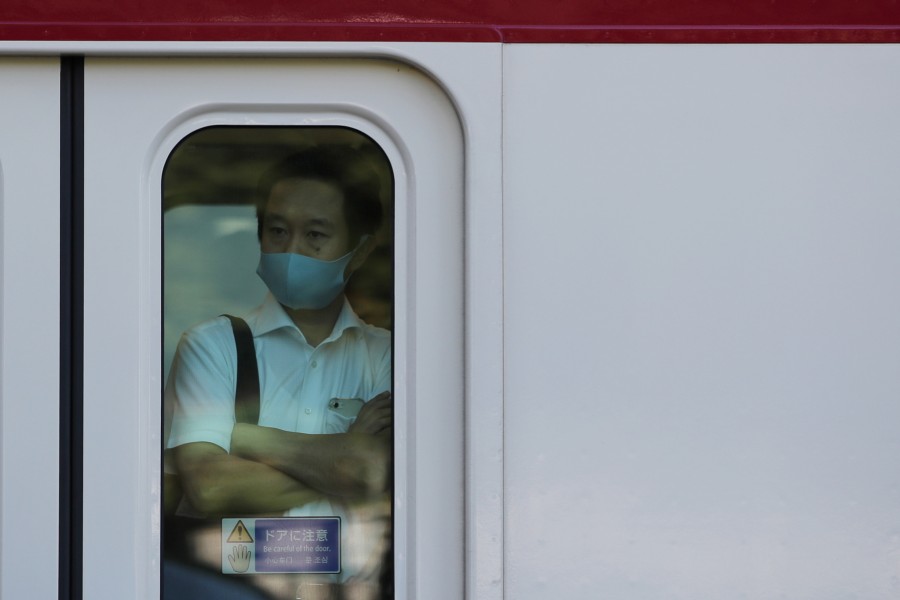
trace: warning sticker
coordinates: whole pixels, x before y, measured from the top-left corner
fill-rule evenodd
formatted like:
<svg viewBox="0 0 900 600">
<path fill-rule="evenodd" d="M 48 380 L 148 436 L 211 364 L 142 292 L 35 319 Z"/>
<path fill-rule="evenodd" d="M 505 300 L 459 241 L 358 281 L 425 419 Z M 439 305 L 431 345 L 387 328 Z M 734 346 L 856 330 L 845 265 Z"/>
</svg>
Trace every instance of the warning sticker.
<svg viewBox="0 0 900 600">
<path fill-rule="evenodd" d="M 296 517 L 292 518 L 248 518 L 242 519 L 230 518 L 222 520 L 222 572 L 228 574 L 259 573 L 338 573 L 341 569 L 341 538 L 339 517 Z"/>
<path fill-rule="evenodd" d="M 236 543 L 240 542 L 247 543 L 252 543 L 253 539 L 241 520 L 238 521 L 226 541 L 228 543 Z"/>
</svg>

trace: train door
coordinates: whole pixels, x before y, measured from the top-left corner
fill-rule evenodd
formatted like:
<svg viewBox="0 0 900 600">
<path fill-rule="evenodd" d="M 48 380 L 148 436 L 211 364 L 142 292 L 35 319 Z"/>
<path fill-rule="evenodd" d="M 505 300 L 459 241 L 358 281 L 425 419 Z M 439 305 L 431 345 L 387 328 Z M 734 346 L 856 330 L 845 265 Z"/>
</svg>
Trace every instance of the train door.
<svg viewBox="0 0 900 600">
<path fill-rule="evenodd" d="M 398 597 L 457 598 L 463 594 L 463 225 L 464 155 L 462 129 L 455 109 L 439 86 L 412 66 L 388 60 L 337 58 L 300 59 L 88 58 L 84 65 L 85 290 L 84 311 L 84 597 L 159 598 L 164 428 L 162 393 L 176 327 L 169 318 L 168 276 L 175 271 L 218 273 L 234 291 L 253 294 L 255 260 L 207 249 L 206 255 L 174 246 L 170 234 L 187 223 L 197 228 L 180 239 L 209 235 L 210 243 L 243 236 L 243 245 L 255 252 L 253 205 L 233 206 L 228 194 L 258 177 L 259 171 L 211 199 L 210 190 L 249 164 L 264 167 L 266 152 L 287 153 L 292 134 L 309 146 L 322 131 L 367 142 L 385 156 L 393 175 L 392 242 L 385 263 L 392 276 L 387 309 L 380 307 L 393 333 L 394 455 L 393 510 L 393 583 Z M 169 182 L 177 152 L 199 152 L 208 169 L 197 172 L 182 167 L 177 183 Z M 202 319 L 232 310 L 235 306 L 211 301 Z M 182 221 L 173 220 L 175 206 L 188 208 Z M 274 559 L 303 559 L 299 554 Z"/>
</svg>

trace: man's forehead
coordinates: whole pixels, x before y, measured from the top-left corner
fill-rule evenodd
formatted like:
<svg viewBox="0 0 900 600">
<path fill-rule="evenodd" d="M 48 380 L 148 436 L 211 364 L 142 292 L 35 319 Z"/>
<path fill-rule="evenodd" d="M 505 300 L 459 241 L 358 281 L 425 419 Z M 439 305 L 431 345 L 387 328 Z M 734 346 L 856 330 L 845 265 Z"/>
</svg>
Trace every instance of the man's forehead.
<svg viewBox="0 0 900 600">
<path fill-rule="evenodd" d="M 308 218 L 325 219 L 344 219 L 343 202 L 343 193 L 335 184 L 321 180 L 305 178 L 291 178 L 278 181 L 272 188 L 268 201 L 267 213 L 271 212 L 280 214 L 285 213 L 304 213 Z"/>
<path fill-rule="evenodd" d="M 314 195 L 321 195 L 334 196 L 338 198 L 342 198 L 343 194 L 339 186 L 333 182 L 328 180 L 311 177 L 291 177 L 278 180 L 274 184 L 271 189 L 270 198 L 275 196 Z"/>
</svg>

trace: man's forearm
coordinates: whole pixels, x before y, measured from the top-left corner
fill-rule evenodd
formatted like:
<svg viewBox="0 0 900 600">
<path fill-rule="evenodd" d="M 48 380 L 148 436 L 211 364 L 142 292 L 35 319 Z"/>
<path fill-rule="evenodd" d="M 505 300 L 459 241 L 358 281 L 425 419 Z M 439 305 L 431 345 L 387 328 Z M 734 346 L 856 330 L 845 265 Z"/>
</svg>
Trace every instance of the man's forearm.
<svg viewBox="0 0 900 600">
<path fill-rule="evenodd" d="M 211 444 L 198 443 L 176 448 L 176 461 L 185 494 L 193 507 L 205 515 L 222 515 L 240 513 L 256 514 L 279 513 L 323 498 L 322 494 L 283 472 L 269 466 L 230 454 Z"/>
<path fill-rule="evenodd" d="M 360 433 L 330 434 L 306 434 L 289 432 L 277 429 L 237 423 L 232 435 L 232 453 L 252 461 L 258 462 L 278 470 L 306 485 L 325 494 L 346 497 L 362 497 L 383 492 L 389 484 L 391 467 L 390 438 Z"/>
</svg>

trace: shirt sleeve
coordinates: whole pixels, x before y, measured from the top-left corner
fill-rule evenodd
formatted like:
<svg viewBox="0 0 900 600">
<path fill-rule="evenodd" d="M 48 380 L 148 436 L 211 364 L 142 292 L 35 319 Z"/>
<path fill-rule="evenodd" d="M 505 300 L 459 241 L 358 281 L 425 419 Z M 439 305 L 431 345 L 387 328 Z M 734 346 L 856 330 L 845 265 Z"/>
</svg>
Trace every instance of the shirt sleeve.
<svg viewBox="0 0 900 600">
<path fill-rule="evenodd" d="M 385 338 L 381 345 L 380 351 L 375 358 L 375 368 L 374 387 L 373 392 L 369 399 L 384 391 L 391 391 L 392 387 L 392 364 L 391 341 L 389 333 Z"/>
<path fill-rule="evenodd" d="M 183 335 L 176 352 L 165 391 L 165 402 L 173 407 L 172 426 L 166 448 L 172 448 L 189 443 L 198 442 L 212 443 L 229 452 L 232 432 L 234 425 L 234 398 L 236 382 L 236 352 L 230 329 L 218 319 L 196 327 Z"/>
</svg>

